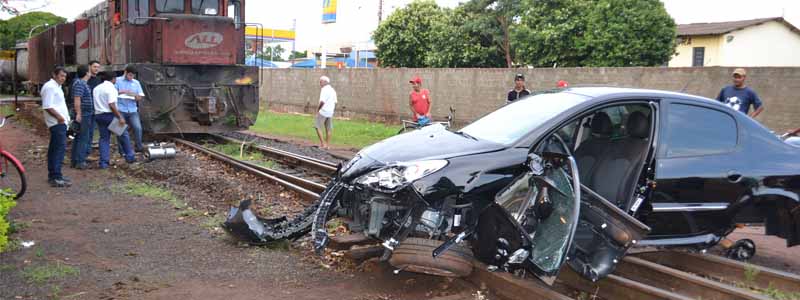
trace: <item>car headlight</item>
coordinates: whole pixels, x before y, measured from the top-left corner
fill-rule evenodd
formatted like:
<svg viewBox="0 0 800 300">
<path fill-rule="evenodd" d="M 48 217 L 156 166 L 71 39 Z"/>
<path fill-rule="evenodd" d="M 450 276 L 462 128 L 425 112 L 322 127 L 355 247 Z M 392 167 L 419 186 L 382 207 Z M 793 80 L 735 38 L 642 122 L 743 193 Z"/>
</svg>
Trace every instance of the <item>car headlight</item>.
<svg viewBox="0 0 800 300">
<path fill-rule="evenodd" d="M 358 177 L 355 181 L 358 184 L 370 187 L 377 190 L 390 192 L 396 189 L 435 172 L 441 169 L 447 165 L 447 160 L 429 160 L 425 161 L 405 162 L 397 163 Z"/>
</svg>

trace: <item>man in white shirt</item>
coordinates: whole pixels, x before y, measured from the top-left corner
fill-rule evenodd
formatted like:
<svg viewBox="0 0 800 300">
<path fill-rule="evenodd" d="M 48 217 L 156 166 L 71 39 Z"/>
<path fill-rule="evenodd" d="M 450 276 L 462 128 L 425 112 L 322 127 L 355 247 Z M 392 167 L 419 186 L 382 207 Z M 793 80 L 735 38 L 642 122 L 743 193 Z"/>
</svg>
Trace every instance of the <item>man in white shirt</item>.
<svg viewBox="0 0 800 300">
<path fill-rule="evenodd" d="M 335 106 L 337 102 L 337 96 L 335 91 L 331 85 L 330 87 L 330 79 L 326 76 L 321 76 L 319 82 L 321 89 L 319 101 L 318 112 L 315 119 L 314 127 L 319 139 L 321 148 L 325 149 L 329 149 L 330 139 L 334 129 L 332 123 Z M 325 129 L 325 137 L 324 141 L 320 130 L 323 126 Z"/>
<path fill-rule="evenodd" d="M 45 83 L 40 92 L 42 99 L 42 106 L 45 122 L 49 129 L 50 133 L 50 139 L 47 156 L 48 166 L 48 183 L 53 187 L 66 187 L 71 185 L 71 181 L 62 175 L 61 168 L 66 151 L 67 129 L 67 125 L 70 121 L 69 115 L 63 91 L 61 86 L 66 80 L 67 72 L 61 67 L 57 67 L 52 73 L 52 79 Z"/>
<path fill-rule="evenodd" d="M 95 117 L 100 133 L 99 146 L 100 153 L 99 168 L 104 169 L 109 168 L 110 154 L 110 145 L 111 133 L 108 127 L 112 123 L 115 118 L 118 119 L 120 126 L 126 126 L 125 119 L 117 108 L 117 103 L 119 94 L 114 84 L 116 78 L 113 72 L 108 71 L 100 73 L 100 77 L 104 81 L 93 90 L 93 94 Z M 127 130 L 124 130 L 122 135 L 118 136 L 117 140 L 122 145 L 126 162 L 131 163 L 135 163 L 135 158 L 133 150 Z"/>
</svg>

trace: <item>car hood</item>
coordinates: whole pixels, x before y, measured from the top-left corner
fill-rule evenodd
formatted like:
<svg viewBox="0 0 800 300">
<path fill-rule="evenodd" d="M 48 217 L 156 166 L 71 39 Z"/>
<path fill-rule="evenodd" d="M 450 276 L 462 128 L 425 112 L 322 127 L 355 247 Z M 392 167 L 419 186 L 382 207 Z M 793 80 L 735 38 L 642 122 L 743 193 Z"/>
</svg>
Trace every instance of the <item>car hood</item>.
<svg viewBox="0 0 800 300">
<path fill-rule="evenodd" d="M 361 150 L 354 159 L 344 165 L 342 175 L 343 179 L 348 180 L 372 170 L 397 162 L 406 162 L 422 160 L 441 159 L 496 151 L 504 149 L 504 145 L 484 140 L 478 140 L 449 131 L 439 124 L 427 126 L 422 129 L 398 135 L 384 140 Z"/>
</svg>

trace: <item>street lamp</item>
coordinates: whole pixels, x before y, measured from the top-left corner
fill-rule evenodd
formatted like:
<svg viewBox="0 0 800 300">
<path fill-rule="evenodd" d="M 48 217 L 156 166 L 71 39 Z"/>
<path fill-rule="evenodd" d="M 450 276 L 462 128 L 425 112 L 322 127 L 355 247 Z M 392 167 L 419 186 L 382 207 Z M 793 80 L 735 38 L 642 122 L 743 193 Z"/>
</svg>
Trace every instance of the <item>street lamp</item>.
<svg viewBox="0 0 800 300">
<path fill-rule="evenodd" d="M 30 40 L 32 33 L 35 29 L 43 26 L 46 27 L 50 25 L 48 23 L 44 23 L 44 24 L 37 25 L 35 26 L 29 31 L 28 40 Z"/>
</svg>

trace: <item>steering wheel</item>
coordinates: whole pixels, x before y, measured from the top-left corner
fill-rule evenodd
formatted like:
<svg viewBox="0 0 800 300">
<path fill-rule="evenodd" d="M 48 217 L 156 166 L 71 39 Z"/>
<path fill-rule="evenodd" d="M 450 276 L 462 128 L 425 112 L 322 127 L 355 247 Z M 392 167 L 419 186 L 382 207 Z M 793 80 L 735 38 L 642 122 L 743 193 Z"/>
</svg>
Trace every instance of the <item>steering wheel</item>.
<svg viewBox="0 0 800 300">
<path fill-rule="evenodd" d="M 569 156 L 573 156 L 572 152 L 567 144 L 559 135 L 554 133 L 555 134 L 552 134 L 550 138 L 551 140 L 555 138 L 555 139 L 561 147 L 565 152 L 565 154 Z"/>
</svg>

